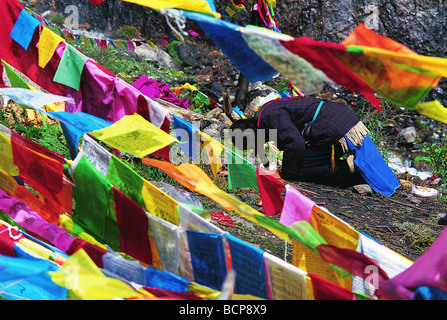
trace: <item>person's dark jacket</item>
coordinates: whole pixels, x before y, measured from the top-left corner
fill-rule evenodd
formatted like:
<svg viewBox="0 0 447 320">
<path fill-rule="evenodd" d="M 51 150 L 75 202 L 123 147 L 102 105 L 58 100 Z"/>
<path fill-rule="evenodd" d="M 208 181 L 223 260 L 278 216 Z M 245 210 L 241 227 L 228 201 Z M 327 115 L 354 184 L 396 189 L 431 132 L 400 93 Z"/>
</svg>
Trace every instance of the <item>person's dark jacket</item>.
<svg viewBox="0 0 447 320">
<path fill-rule="evenodd" d="M 308 97 L 291 97 L 287 98 L 274 100 L 266 104 L 259 109 L 256 120 L 257 128 L 266 130 L 273 129 L 277 129 L 277 147 L 283 151 L 282 173 L 284 178 L 289 179 L 297 178 L 301 159 L 306 147 L 302 132 L 306 123 L 311 122 L 321 100 Z M 328 147 L 334 144 L 359 122 L 357 115 L 347 106 L 343 104 L 329 101 L 325 101 L 322 106 L 317 117 L 311 126 L 309 142 L 312 147 Z"/>
</svg>

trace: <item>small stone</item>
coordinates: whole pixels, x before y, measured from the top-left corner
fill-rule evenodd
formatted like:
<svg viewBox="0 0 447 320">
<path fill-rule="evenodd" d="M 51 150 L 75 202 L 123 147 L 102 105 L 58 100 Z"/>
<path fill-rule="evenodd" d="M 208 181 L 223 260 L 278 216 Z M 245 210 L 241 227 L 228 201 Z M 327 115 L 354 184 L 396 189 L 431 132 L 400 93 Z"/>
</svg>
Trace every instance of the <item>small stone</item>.
<svg viewBox="0 0 447 320">
<path fill-rule="evenodd" d="M 403 129 L 400 133 L 400 135 L 405 139 L 406 143 L 412 143 L 415 141 L 417 134 L 415 127 L 410 127 Z"/>
<path fill-rule="evenodd" d="M 220 114 L 224 112 L 223 111 L 221 108 L 217 107 L 218 108 L 215 108 L 207 113 L 207 117 L 210 118 L 215 118 L 217 119 Z"/>
<path fill-rule="evenodd" d="M 372 191 L 371 187 L 367 184 L 358 184 L 360 185 L 355 185 L 353 188 L 361 195 L 372 195 L 373 192 Z"/>
<path fill-rule="evenodd" d="M 447 225 L 447 214 L 441 213 L 442 214 L 438 214 L 437 219 L 438 217 L 438 224 L 441 225 Z"/>
</svg>

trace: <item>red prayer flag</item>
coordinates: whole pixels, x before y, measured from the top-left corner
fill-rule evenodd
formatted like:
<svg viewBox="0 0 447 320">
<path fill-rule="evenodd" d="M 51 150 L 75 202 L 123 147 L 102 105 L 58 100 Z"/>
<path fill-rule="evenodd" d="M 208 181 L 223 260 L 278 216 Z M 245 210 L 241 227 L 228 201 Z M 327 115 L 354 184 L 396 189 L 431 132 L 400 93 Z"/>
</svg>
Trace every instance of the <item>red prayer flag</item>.
<svg viewBox="0 0 447 320">
<path fill-rule="evenodd" d="M 120 232 L 121 242 L 121 251 L 144 263 L 148 264 L 152 264 L 152 255 L 149 237 L 149 222 L 144 210 L 138 205 L 119 190 L 112 186 L 114 193 L 114 197 L 115 213 Z"/>
<path fill-rule="evenodd" d="M 317 249 L 322 259 L 326 262 L 336 266 L 348 272 L 365 280 L 370 276 L 370 273 L 365 272 L 372 266 L 375 266 L 377 270 L 377 275 L 381 281 L 389 279 L 387 273 L 381 268 L 377 262 L 368 257 L 362 253 L 353 250 L 342 248 L 337 247 L 332 245 L 325 244 L 317 245 Z"/>
<path fill-rule="evenodd" d="M 265 173 L 263 169 L 256 168 L 256 173 L 258 185 L 264 213 L 271 216 L 281 213 L 284 203 L 284 199 L 281 194 L 285 186 L 284 183 L 270 175 L 271 174 Z"/>
<path fill-rule="evenodd" d="M 309 273 L 307 274 L 311 279 L 312 287 L 315 300 L 355 300 L 355 296 L 352 291 L 338 285 L 330 282 L 322 278 L 315 274 Z"/>
<path fill-rule="evenodd" d="M 37 46 L 39 39 L 39 32 L 35 32 L 27 51 L 22 47 L 9 36 L 20 13 L 25 8 L 16 0 L 2 0 L 0 3 L 0 20 L 2 24 L 2 28 L 0 28 L 0 59 L 4 60 L 9 64 L 24 74 L 44 89 L 53 94 L 65 96 L 66 90 L 64 85 L 53 82 L 53 78 L 59 64 L 60 57 L 55 54 L 45 68 L 40 68 L 38 64 L 38 50 Z"/>
<path fill-rule="evenodd" d="M 333 81 L 351 91 L 360 93 L 379 111 L 381 110 L 380 101 L 374 96 L 375 90 L 371 87 L 343 63 L 338 58 L 336 54 L 340 52 L 347 52 L 346 47 L 342 44 L 314 40 L 308 37 L 301 37 L 286 41 L 280 40 L 280 43 L 287 49 L 293 53 L 303 58 L 315 67 L 323 72 Z"/>
<path fill-rule="evenodd" d="M 77 251 L 82 248 L 92 260 L 99 268 L 103 268 L 103 262 L 102 258 L 104 254 L 108 251 L 104 249 L 86 241 L 78 238 L 76 238 L 73 242 L 70 247 L 67 251 L 66 253 L 70 255 L 72 255 Z"/>
<path fill-rule="evenodd" d="M 52 204 L 53 209 L 59 207 L 59 213 L 62 208 L 67 212 L 71 212 L 71 202 L 66 199 L 71 198 L 71 189 L 69 184 L 64 183 L 64 177 L 63 170 L 65 161 L 63 156 L 44 147 L 22 136 L 14 131 L 11 131 L 11 144 L 14 164 L 19 168 L 19 178 L 49 200 L 46 202 Z"/>
<path fill-rule="evenodd" d="M 0 226 L 0 255 L 4 255 L 11 256 L 15 257 L 16 255 L 14 250 L 15 244 L 15 242 L 19 240 L 22 236 L 20 232 L 11 228 L 8 230 L 9 226 L 3 224 L 1 225 Z"/>
</svg>

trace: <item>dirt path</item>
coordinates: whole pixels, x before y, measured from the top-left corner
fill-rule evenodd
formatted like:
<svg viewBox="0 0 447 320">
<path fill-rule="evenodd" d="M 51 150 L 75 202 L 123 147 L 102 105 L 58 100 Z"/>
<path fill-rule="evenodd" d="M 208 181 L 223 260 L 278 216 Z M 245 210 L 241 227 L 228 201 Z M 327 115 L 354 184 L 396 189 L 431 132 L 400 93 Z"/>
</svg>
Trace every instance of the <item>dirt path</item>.
<svg viewBox="0 0 447 320">
<path fill-rule="evenodd" d="M 316 203 L 325 207 L 332 213 L 356 229 L 370 236 L 396 252 L 409 259 L 414 261 L 426 251 L 443 229 L 444 225 L 439 225 L 437 217 L 439 213 L 447 213 L 447 209 L 441 198 L 417 198 L 420 202 L 416 203 L 408 190 L 400 187 L 392 197 L 386 197 L 377 193 L 370 195 L 361 195 L 352 189 L 344 189 L 299 182 L 291 184 Z M 285 243 L 267 230 L 236 215 L 231 215 L 237 226 L 231 227 L 219 224 L 220 228 L 281 258 L 285 258 Z M 249 204 L 261 213 L 263 208 L 256 205 L 260 198 L 257 190 L 244 190 L 240 189 L 230 192 L 235 196 Z M 210 212 L 219 212 L 223 209 L 204 196 L 196 195 Z M 290 262 L 293 247 L 288 245 L 286 258 Z M 277 214 L 274 219 L 280 219 Z"/>
</svg>

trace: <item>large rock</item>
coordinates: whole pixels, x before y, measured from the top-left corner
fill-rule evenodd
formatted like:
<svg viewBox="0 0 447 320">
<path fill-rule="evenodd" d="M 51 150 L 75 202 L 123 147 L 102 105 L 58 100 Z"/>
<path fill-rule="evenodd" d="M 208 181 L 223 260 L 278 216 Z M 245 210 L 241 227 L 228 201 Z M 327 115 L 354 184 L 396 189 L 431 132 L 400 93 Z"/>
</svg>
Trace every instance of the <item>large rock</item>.
<svg viewBox="0 0 447 320">
<path fill-rule="evenodd" d="M 134 51 L 137 56 L 144 60 L 158 64 L 160 66 L 170 68 L 175 68 L 174 62 L 172 58 L 168 53 L 161 49 L 157 47 L 154 48 L 143 42 L 141 46 L 136 46 Z"/>
<path fill-rule="evenodd" d="M 341 42 L 357 25 L 363 22 L 378 33 L 402 43 L 419 54 L 445 57 L 447 50 L 445 18 L 447 11 L 447 1 L 433 1 L 417 0 L 413 1 L 399 0 L 341 0 L 335 1 L 313 0 L 282 0 L 277 2 L 275 10 L 275 17 L 282 32 L 295 37 L 308 36 L 321 41 Z M 245 25 L 249 23 L 248 15 L 238 14 L 235 19 L 238 24 Z M 220 12 L 229 4 L 223 0 L 217 0 L 216 6 Z"/>
<path fill-rule="evenodd" d="M 282 0 L 276 2 L 275 17 L 282 32 L 295 37 L 308 36 L 317 40 L 337 42 L 341 42 L 357 25 L 363 22 L 369 27 L 379 33 L 402 43 L 419 54 L 444 57 L 447 52 L 445 17 L 447 12 L 447 1 L 405 0 L 340 0 L 336 1 L 314 0 Z M 133 26 L 139 29 L 144 36 L 152 37 L 156 33 L 168 35 L 172 33 L 164 17 L 157 12 L 148 8 L 119 0 L 108 0 L 98 6 L 86 0 L 40 0 L 33 5 L 41 12 L 53 8 L 59 12 L 64 13 L 65 8 L 70 5 L 78 6 L 80 14 L 80 24 L 88 23 L 93 29 L 103 32 L 117 30 L 125 25 Z M 242 13 L 233 17 L 232 22 L 242 25 L 250 24 L 250 18 L 248 14 Z M 228 0 L 215 0 L 215 5 L 218 12 L 223 12 L 228 5 Z M 195 26 L 194 21 L 187 20 L 187 28 Z M 31 1 L 21 1 L 26 4 Z"/>
</svg>

